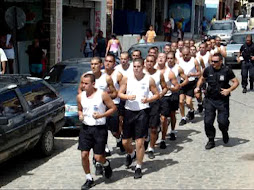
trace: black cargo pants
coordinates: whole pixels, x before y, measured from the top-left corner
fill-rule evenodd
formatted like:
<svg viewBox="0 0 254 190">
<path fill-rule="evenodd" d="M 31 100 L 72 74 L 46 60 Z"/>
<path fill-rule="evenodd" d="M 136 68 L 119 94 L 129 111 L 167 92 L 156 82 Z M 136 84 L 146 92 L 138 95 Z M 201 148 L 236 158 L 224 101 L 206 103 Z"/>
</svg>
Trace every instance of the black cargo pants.
<svg viewBox="0 0 254 190">
<path fill-rule="evenodd" d="M 242 82 L 241 83 L 243 88 L 246 88 L 248 84 L 248 75 L 249 73 L 249 77 L 250 85 L 254 86 L 253 85 L 254 79 L 254 63 L 248 62 L 243 61 L 241 67 Z"/>
<path fill-rule="evenodd" d="M 229 123 L 229 96 L 228 98 L 215 100 L 214 99 L 206 98 L 205 97 L 204 104 L 205 111 L 204 122 L 206 135 L 208 138 L 209 139 L 213 140 L 215 137 L 216 131 L 214 127 L 214 122 L 216 115 L 216 111 L 218 112 L 217 117 L 218 126 L 222 133 L 224 133 L 228 131 Z"/>
</svg>

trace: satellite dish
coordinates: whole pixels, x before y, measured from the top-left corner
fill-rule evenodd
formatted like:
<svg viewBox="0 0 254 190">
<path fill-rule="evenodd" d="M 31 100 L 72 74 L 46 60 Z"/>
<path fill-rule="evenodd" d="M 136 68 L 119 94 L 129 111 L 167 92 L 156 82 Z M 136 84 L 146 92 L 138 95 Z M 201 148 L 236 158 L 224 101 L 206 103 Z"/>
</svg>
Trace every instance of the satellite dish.
<svg viewBox="0 0 254 190">
<path fill-rule="evenodd" d="M 5 20 L 6 22 L 10 28 L 11 29 L 15 29 L 16 26 L 16 29 L 22 29 L 20 28 L 24 27 L 26 20 L 26 16 L 23 10 L 20 8 L 13 6 L 9 8 L 8 8 L 6 12 L 5 13 Z"/>
</svg>

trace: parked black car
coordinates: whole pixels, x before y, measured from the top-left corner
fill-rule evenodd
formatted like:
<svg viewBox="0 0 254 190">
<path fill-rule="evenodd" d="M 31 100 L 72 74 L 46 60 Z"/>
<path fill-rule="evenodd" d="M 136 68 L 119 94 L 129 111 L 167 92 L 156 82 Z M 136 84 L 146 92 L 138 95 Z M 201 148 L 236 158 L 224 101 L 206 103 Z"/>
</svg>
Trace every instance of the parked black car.
<svg viewBox="0 0 254 190">
<path fill-rule="evenodd" d="M 64 124 L 64 116 L 65 110 L 64 105 L 64 101 L 48 83 L 41 79 L 29 77 L 22 75 L 0 75 L 0 163 L 1 163 L 18 154 L 24 151 L 34 147 L 38 148 L 43 155 L 48 156 L 52 154 L 54 143 L 54 134 L 60 130 Z"/>
</svg>

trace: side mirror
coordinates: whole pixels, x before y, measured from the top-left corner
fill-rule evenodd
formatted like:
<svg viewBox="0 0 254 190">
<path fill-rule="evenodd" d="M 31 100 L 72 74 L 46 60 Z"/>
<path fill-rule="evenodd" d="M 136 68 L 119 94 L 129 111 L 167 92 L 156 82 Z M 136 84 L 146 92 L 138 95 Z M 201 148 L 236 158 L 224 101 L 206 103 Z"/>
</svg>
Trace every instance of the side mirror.
<svg viewBox="0 0 254 190">
<path fill-rule="evenodd" d="M 9 121 L 7 117 L 0 117 L 0 125 L 8 125 Z"/>
</svg>

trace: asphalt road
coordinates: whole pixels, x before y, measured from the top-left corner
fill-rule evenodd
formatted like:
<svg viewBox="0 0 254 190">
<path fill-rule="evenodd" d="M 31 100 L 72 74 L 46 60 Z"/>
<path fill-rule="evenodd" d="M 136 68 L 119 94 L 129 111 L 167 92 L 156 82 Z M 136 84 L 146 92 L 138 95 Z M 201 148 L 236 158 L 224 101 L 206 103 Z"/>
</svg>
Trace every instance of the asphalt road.
<svg viewBox="0 0 254 190">
<path fill-rule="evenodd" d="M 177 126 L 177 141 L 172 141 L 166 140 L 167 148 L 163 150 L 156 148 L 156 155 L 155 159 L 151 160 L 145 154 L 143 169 L 143 179 L 133 180 L 133 167 L 126 169 L 124 165 L 124 155 L 120 153 L 119 149 L 115 147 L 115 141 L 111 135 L 109 137 L 109 142 L 113 155 L 109 157 L 113 170 L 113 176 L 109 181 L 100 176 L 94 176 L 94 168 L 92 167 L 92 174 L 96 182 L 95 189 L 248 189 L 254 189 L 254 143 L 253 139 L 254 133 L 254 91 L 242 94 L 240 85 L 232 94 L 230 104 L 230 141 L 228 145 L 224 145 L 221 139 L 221 134 L 216 124 L 217 131 L 216 138 L 216 147 L 208 152 L 204 147 L 207 141 L 203 127 L 203 118 L 202 114 L 197 114 L 194 121 L 184 126 Z M 3 189 L 80 189 L 81 185 L 85 182 L 85 175 L 82 169 L 80 157 L 80 153 L 77 149 L 77 143 L 78 139 L 77 134 L 69 133 L 64 136 L 56 137 L 55 142 L 55 152 L 51 157 L 45 158 L 38 157 L 34 151 L 27 152 L 7 162 L 0 167 L 0 187 Z M 239 79 L 240 70 L 234 70 Z"/>
</svg>

